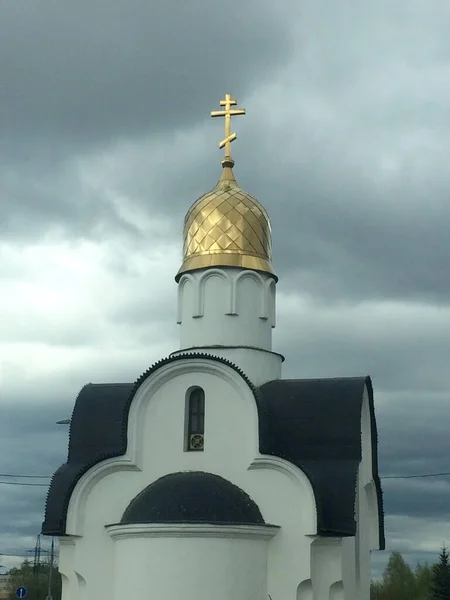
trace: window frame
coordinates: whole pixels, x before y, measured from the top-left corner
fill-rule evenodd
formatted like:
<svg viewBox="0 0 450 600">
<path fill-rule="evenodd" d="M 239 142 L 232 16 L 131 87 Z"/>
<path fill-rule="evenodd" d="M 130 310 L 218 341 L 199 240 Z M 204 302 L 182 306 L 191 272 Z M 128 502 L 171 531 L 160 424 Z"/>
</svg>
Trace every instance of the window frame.
<svg viewBox="0 0 450 600">
<path fill-rule="evenodd" d="M 186 394 L 185 434 L 185 451 L 194 452 L 204 451 L 204 444 L 202 448 L 192 448 L 190 442 L 192 435 L 200 435 L 205 436 L 205 392 L 200 386 L 196 386 L 189 389 Z"/>
</svg>

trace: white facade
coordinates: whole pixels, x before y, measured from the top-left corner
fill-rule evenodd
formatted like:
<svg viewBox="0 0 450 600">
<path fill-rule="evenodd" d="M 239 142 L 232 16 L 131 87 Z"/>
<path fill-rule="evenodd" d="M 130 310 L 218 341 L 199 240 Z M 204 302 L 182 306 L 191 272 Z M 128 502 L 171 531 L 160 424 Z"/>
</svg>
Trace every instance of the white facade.
<svg viewBox="0 0 450 600">
<path fill-rule="evenodd" d="M 276 289 L 275 279 L 270 275 L 249 270 L 233 268 L 209 268 L 183 274 L 178 284 L 178 322 L 180 326 L 180 352 L 191 351 L 203 352 L 226 358 L 241 368 L 255 385 L 281 377 L 282 356 L 272 351 L 272 330 L 276 324 L 275 311 Z"/>
<path fill-rule="evenodd" d="M 131 406 L 128 423 L 128 449 L 126 455 L 99 463 L 80 479 L 72 494 L 67 515 L 67 537 L 61 538 L 60 567 L 64 584 L 64 600 L 96 600 L 100 597 L 119 599 L 129 595 L 138 597 L 152 593 L 165 599 L 210 600 L 212 594 L 220 599 L 238 598 L 307 599 L 368 599 L 368 565 L 360 557 L 369 557 L 369 550 L 376 547 L 377 514 L 371 507 L 371 479 L 370 430 L 363 418 L 362 430 L 364 454 L 360 469 L 360 489 L 357 512 L 366 518 L 358 523 L 358 538 L 319 538 L 315 535 L 317 523 L 315 497 L 309 481 L 302 471 L 283 459 L 261 455 L 258 451 L 258 416 L 254 396 L 242 377 L 229 366 L 212 360 L 190 358 L 169 363 L 148 377 L 139 388 Z M 266 523 L 278 528 L 238 526 L 226 528 L 215 527 L 160 525 L 118 525 L 130 501 L 152 482 L 167 474 L 181 471 L 201 471 L 220 475 L 245 491 L 258 505 Z M 184 440 L 186 392 L 194 386 L 201 386 L 205 393 L 205 448 L 203 452 L 185 452 Z"/>
<path fill-rule="evenodd" d="M 116 544 L 115 567 L 114 600 L 121 600 L 130 593 L 130 581 L 137 581 L 139 586 L 132 591 L 145 596 L 150 588 L 158 591 L 158 595 L 163 598 L 182 598 L 192 594 L 199 598 L 218 598 L 225 600 L 236 596 L 252 600 L 267 598 L 267 539 L 277 532 L 264 527 L 236 527 L 186 525 L 182 526 L 121 526 L 109 528 L 109 532 Z"/>
</svg>

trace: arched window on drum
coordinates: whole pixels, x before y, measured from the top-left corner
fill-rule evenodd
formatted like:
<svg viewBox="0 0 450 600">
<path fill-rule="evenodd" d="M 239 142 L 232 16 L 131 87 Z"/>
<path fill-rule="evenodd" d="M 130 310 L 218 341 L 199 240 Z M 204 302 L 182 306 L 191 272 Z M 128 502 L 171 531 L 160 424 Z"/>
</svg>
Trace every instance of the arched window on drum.
<svg viewBox="0 0 450 600">
<path fill-rule="evenodd" d="M 195 387 L 188 392 L 186 406 L 186 451 L 204 451 L 205 404 L 205 395 L 203 389 L 199 387 Z"/>
</svg>

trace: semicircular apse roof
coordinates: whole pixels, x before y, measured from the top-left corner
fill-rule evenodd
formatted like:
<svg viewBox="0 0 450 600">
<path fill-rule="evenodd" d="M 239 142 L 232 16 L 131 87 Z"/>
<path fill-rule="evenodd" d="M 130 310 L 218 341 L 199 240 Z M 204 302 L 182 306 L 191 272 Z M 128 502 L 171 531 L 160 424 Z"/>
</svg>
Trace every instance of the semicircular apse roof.
<svg viewBox="0 0 450 600">
<path fill-rule="evenodd" d="M 220 476 L 209 473 L 188 471 L 174 473 L 164 476 L 152 483 L 133 499 L 122 516 L 121 524 L 148 523 L 193 523 L 255 525 L 261 525 L 265 523 L 257 504 L 240 488 Z"/>
</svg>

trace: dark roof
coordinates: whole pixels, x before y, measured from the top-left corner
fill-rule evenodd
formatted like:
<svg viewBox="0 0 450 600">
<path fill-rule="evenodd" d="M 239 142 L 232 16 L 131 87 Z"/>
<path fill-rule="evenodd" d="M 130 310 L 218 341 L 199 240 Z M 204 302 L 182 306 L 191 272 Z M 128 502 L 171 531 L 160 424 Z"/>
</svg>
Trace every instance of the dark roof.
<svg viewBox="0 0 450 600">
<path fill-rule="evenodd" d="M 176 472 L 162 477 L 151 484 L 135 497 L 125 511 L 121 520 L 121 524 L 142 523 L 198 523 L 221 524 L 264 524 L 264 520 L 256 503 L 242 490 L 230 482 L 217 475 L 203 472 Z"/>
<path fill-rule="evenodd" d="M 126 451 L 127 443 L 127 426 L 128 412 L 125 407 L 134 384 L 90 384 L 84 386 L 77 397 L 70 425 L 69 449 L 67 462 L 58 469 L 53 476 L 47 497 L 45 515 L 42 532 L 49 535 L 60 535 L 65 533 L 67 510 L 71 494 L 78 480 L 92 467 L 106 458 L 123 455 Z"/>
<path fill-rule="evenodd" d="M 372 435 L 373 474 L 378 498 L 380 521 L 380 547 L 384 548 L 384 530 L 381 489 L 378 476 L 377 453 L 377 438 L 371 381 L 369 377 L 310 380 L 275 380 L 256 388 L 240 369 L 225 359 L 204 354 L 174 355 L 155 364 L 133 384 L 89 384 L 82 389 L 76 401 L 71 424 L 68 461 L 54 474 L 48 495 L 42 532 L 47 535 L 65 535 L 67 510 L 71 494 L 77 482 L 91 467 L 105 459 L 123 455 L 126 451 L 129 407 L 136 392 L 145 379 L 162 366 L 179 360 L 198 359 L 213 360 L 227 365 L 238 373 L 252 390 L 258 408 L 259 422 L 260 453 L 284 458 L 304 471 L 312 484 L 317 504 L 317 534 L 325 536 L 352 536 L 356 531 L 354 512 L 356 493 L 356 480 L 361 454 L 361 412 L 364 387 L 368 387 Z"/>
<path fill-rule="evenodd" d="M 370 377 L 300 380 L 276 380 L 268 382 L 258 389 L 260 453 L 282 458 L 299 467 L 308 476 L 314 491 L 317 507 L 317 534 L 325 536 L 352 536 L 357 532 L 354 514 L 358 468 L 361 458 L 361 413 L 364 388 L 368 389 L 372 444 L 372 467 L 378 502 L 380 525 L 379 533 L 380 547 L 384 548 L 384 526 L 381 488 L 378 474 L 377 451 L 377 436 L 372 387 Z"/>
</svg>

